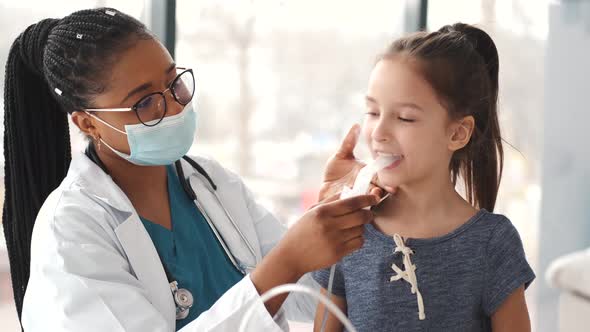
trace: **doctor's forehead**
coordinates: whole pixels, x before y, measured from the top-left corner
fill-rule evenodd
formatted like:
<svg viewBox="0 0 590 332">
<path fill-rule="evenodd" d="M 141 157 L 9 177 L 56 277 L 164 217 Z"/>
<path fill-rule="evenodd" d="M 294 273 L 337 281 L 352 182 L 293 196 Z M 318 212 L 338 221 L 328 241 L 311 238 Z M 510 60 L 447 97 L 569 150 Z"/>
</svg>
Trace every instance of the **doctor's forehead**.
<svg viewBox="0 0 590 332">
<path fill-rule="evenodd" d="M 151 38 L 149 39 L 141 39 L 133 43 L 127 50 L 123 51 L 117 59 L 112 67 L 108 83 L 108 87 L 107 91 L 111 98 L 118 102 L 122 102 L 129 103 L 126 98 L 131 100 L 139 98 L 144 94 L 155 91 L 161 91 L 165 85 L 170 76 L 175 74 L 174 70 L 175 64 L 167 49 L 156 39 Z M 135 94 L 134 98 L 129 94 L 137 90 Z"/>
</svg>

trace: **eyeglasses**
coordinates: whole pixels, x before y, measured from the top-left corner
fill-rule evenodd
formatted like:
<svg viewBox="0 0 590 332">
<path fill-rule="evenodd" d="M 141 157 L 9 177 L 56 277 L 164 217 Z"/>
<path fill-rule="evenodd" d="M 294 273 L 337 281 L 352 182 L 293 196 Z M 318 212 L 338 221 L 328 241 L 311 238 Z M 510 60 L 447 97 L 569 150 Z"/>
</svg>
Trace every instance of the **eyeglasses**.
<svg viewBox="0 0 590 332">
<path fill-rule="evenodd" d="M 130 108 L 109 108 L 87 109 L 85 111 L 116 112 L 123 112 L 134 111 L 140 122 L 146 126 L 150 127 L 158 125 L 166 115 L 167 111 L 167 105 L 165 95 L 166 92 L 170 91 L 176 102 L 184 106 L 188 104 L 193 98 L 195 91 L 195 81 L 192 69 L 182 68 L 176 68 L 178 74 L 167 89 L 161 92 L 153 92 L 143 97 Z"/>
</svg>

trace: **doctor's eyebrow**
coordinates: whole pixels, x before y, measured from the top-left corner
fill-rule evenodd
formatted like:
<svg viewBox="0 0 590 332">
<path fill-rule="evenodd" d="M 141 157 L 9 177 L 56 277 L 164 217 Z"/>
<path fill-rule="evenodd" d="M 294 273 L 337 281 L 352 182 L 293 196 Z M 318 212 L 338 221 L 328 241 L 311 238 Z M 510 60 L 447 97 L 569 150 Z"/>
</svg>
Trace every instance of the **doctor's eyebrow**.
<svg viewBox="0 0 590 332">
<path fill-rule="evenodd" d="M 152 87 L 152 83 L 151 82 L 147 82 L 140 85 L 134 89 L 130 91 L 127 95 L 121 102 L 122 105 L 127 99 L 128 99 L 135 94 L 140 93 L 138 92 L 144 91 Z M 176 67 L 176 63 L 174 62 L 165 70 L 165 74 L 167 75 L 173 71 Z"/>
</svg>

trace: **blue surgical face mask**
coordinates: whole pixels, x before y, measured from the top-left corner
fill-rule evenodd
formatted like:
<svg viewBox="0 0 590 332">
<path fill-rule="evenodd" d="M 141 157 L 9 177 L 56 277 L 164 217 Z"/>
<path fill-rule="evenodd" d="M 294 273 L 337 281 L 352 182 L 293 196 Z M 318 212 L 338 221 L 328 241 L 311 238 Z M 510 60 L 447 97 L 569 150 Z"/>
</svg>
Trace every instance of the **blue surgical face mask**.
<svg viewBox="0 0 590 332">
<path fill-rule="evenodd" d="M 125 125 L 125 131 L 120 130 L 109 124 L 103 120 L 89 113 L 88 114 L 109 127 L 127 136 L 130 151 L 129 155 L 119 151 L 113 148 L 102 139 L 100 141 L 120 157 L 134 164 L 143 166 L 170 165 L 184 156 L 189 150 L 192 145 L 196 128 L 196 114 L 193 109 L 191 103 L 185 107 L 183 111 L 176 115 L 163 118 L 160 123 L 152 127 L 141 124 Z M 153 122 L 148 124 L 157 123 L 158 119 Z"/>
</svg>

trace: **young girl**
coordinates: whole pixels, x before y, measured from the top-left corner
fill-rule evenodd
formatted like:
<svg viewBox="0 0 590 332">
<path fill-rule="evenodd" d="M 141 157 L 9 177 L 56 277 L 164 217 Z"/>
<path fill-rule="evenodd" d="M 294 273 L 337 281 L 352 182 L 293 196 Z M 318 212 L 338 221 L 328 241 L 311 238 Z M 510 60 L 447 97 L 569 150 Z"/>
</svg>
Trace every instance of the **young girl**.
<svg viewBox="0 0 590 332">
<path fill-rule="evenodd" d="M 377 63 L 370 77 L 366 102 L 366 117 L 361 133 L 375 159 L 380 155 L 392 155 L 400 159 L 376 174 L 382 186 L 397 188 L 396 193 L 376 208 L 374 223 L 365 225 L 364 246 L 337 264 L 333 285 L 333 298 L 359 331 L 529 331 L 531 326 L 523 292 L 536 277 L 526 260 L 520 236 L 512 223 L 504 216 L 493 213 L 502 171 L 503 153 L 497 113 L 499 55 L 489 34 L 473 26 L 458 23 L 431 33 L 420 32 L 395 41 Z M 326 289 L 329 281 L 329 269 L 316 271 L 313 277 Z M 329 314 L 325 326 L 325 331 L 342 331 L 342 324 Z M 466 200 L 455 189 L 459 177 L 465 182 Z M 316 314 L 316 332 L 321 328 L 324 308 L 320 306 Z"/>
</svg>

